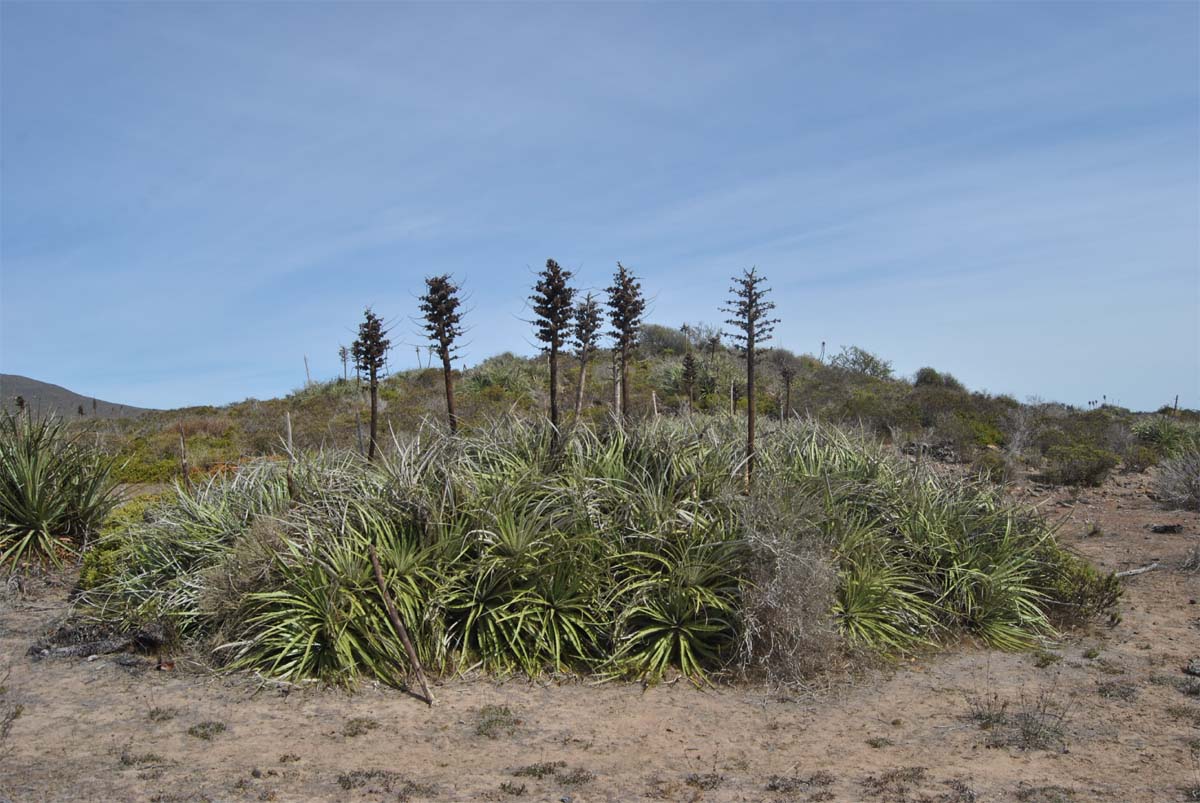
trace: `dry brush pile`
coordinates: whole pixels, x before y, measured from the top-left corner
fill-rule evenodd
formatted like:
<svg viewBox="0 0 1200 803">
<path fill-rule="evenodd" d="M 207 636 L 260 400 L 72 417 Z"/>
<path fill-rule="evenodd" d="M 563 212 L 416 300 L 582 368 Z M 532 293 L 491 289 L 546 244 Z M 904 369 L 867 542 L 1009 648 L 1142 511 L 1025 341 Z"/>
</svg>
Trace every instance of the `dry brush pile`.
<svg viewBox="0 0 1200 803">
<path fill-rule="evenodd" d="M 374 579 L 367 547 L 378 549 L 389 591 L 426 667 L 443 672 L 478 666 L 496 672 L 574 671 L 600 676 L 657 678 L 674 669 L 694 679 L 737 674 L 797 680 L 837 655 L 860 648 L 896 655 L 963 632 L 1005 649 L 1025 648 L 1063 622 L 1114 607 L 1118 584 L 1060 548 L 1043 519 L 1006 501 L 987 483 L 943 478 L 854 433 L 809 421 L 769 426 L 762 431 L 754 490 L 744 493 L 742 431 L 730 420 L 690 416 L 627 426 L 580 427 L 555 439 L 545 424 L 512 420 L 452 438 L 430 428 L 393 444 L 374 467 L 348 453 L 326 452 L 257 463 L 151 506 L 142 518 L 104 537 L 87 559 L 78 615 L 128 629 L 154 621 L 223 664 L 285 678 L 350 682 L 363 675 L 403 684 L 408 665 Z"/>
</svg>

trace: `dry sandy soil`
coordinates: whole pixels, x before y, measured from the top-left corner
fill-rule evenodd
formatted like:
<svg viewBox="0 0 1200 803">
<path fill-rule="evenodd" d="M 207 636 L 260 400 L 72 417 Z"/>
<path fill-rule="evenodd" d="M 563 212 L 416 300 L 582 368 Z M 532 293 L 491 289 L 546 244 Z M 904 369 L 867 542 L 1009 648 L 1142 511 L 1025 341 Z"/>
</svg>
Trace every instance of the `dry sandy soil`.
<svg viewBox="0 0 1200 803">
<path fill-rule="evenodd" d="M 66 615 L 67 583 L 44 583 L 0 602 L 0 675 L 10 667 L 5 702 L 24 706 L 0 755 L 0 801 L 81 800 L 408 800 L 619 801 L 645 799 L 688 801 L 864 800 L 961 801 L 1155 801 L 1200 799 L 1200 695 L 1182 668 L 1200 653 L 1200 574 L 1184 569 L 1185 559 L 1200 546 L 1200 514 L 1159 511 L 1146 495 L 1146 477 L 1132 475 L 1083 493 L 1016 491 L 1064 522 L 1064 540 L 1107 571 L 1159 563 L 1158 569 L 1126 579 L 1121 621 L 1074 631 L 1040 653 L 1008 654 L 962 645 L 818 692 L 790 693 L 754 685 L 700 690 L 682 682 L 657 686 L 453 679 L 435 687 L 438 704 L 431 708 L 399 691 L 367 684 L 356 692 L 263 684 L 253 677 L 213 675 L 180 659 L 174 671 L 155 671 L 153 660 L 128 656 L 33 661 L 25 650 Z M 1178 534 L 1152 534 L 1151 523 L 1182 524 Z"/>
</svg>

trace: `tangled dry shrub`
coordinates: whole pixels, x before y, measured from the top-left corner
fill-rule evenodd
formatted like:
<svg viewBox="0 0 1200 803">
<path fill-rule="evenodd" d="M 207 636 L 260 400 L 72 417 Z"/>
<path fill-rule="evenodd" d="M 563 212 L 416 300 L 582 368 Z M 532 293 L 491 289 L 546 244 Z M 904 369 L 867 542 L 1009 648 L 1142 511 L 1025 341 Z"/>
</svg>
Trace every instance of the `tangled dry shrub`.
<svg viewBox="0 0 1200 803">
<path fill-rule="evenodd" d="M 758 498 L 747 511 L 747 582 L 742 598 L 740 645 L 741 671 L 777 684 L 792 685 L 810 681 L 844 654 L 843 643 L 831 614 L 837 589 L 837 573 L 831 547 L 818 529 L 811 525 L 814 518 L 809 499 L 770 492 Z"/>
<path fill-rule="evenodd" d="M 1160 502 L 1169 507 L 1191 510 L 1200 510 L 1200 448 L 1192 448 L 1184 451 L 1177 456 L 1164 461 L 1160 466 L 1155 482 L 1155 492 Z"/>
</svg>

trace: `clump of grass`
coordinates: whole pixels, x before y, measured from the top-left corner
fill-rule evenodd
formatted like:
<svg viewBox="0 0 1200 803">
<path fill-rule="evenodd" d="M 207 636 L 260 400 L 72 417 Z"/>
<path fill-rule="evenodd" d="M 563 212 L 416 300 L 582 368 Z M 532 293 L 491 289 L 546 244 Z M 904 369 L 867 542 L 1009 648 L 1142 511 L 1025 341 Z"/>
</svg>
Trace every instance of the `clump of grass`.
<svg viewBox="0 0 1200 803">
<path fill-rule="evenodd" d="M 811 789 L 820 789 L 832 785 L 835 780 L 833 775 L 825 771 L 818 771 L 806 777 L 773 775 L 769 777 L 766 787 L 767 791 L 788 794 L 794 794 Z"/>
<path fill-rule="evenodd" d="M 162 756 L 151 752 L 140 754 L 132 753 L 127 746 L 121 753 L 119 759 L 121 765 L 127 767 L 138 767 L 146 765 L 160 763 L 164 760 Z"/>
<path fill-rule="evenodd" d="M 520 722 L 508 706 L 488 704 L 479 709 L 475 730 L 475 734 L 492 739 L 496 739 L 503 735 L 513 735 Z"/>
<path fill-rule="evenodd" d="M 1108 682 L 1099 684 L 1097 691 L 1100 696 L 1106 699 L 1114 699 L 1124 701 L 1131 701 L 1137 698 L 1137 687 L 1134 683 L 1120 682 Z"/>
<path fill-rule="evenodd" d="M 53 417 L 39 418 L 28 412 L 15 414 L 0 410 L 0 566 L 13 570 L 26 565 L 61 565 L 63 556 L 75 554 L 88 537 L 97 533 L 103 521 L 120 499 L 111 475 L 115 460 L 85 444 L 83 430 L 71 430 L 63 420 Z"/>
<path fill-rule="evenodd" d="M 342 731 L 343 735 L 351 738 L 363 735 L 379 727 L 379 722 L 375 719 L 364 717 L 358 717 L 348 720 L 344 725 Z"/>
<path fill-rule="evenodd" d="M 279 758 L 279 763 L 293 763 L 298 762 L 302 759 L 298 754 L 290 753 L 284 753 Z"/>
<path fill-rule="evenodd" d="M 909 767 L 886 770 L 878 775 L 870 775 L 863 779 L 860 783 L 866 793 L 873 797 L 880 797 L 889 800 L 900 800 L 907 799 L 907 795 L 914 785 L 918 785 L 925 780 L 927 770 L 923 767 Z"/>
<path fill-rule="evenodd" d="M 1082 653 L 1082 657 L 1089 660 L 1094 660 L 1100 656 L 1101 652 L 1100 648 L 1095 646 L 1090 647 Z"/>
<path fill-rule="evenodd" d="M 500 783 L 499 788 L 500 792 L 506 795 L 516 797 L 522 796 L 526 793 L 527 789 L 526 785 L 507 781 Z"/>
<path fill-rule="evenodd" d="M 385 792 L 396 794 L 400 800 L 405 800 L 412 796 L 430 796 L 436 794 L 436 788 L 432 785 L 413 781 L 394 771 L 378 769 L 368 769 L 340 773 L 337 778 L 338 785 L 345 791 L 362 788 L 375 783 Z"/>
<path fill-rule="evenodd" d="M 174 708 L 160 707 L 155 706 L 147 712 L 147 719 L 153 722 L 164 722 L 172 720 L 178 714 Z"/>
<path fill-rule="evenodd" d="M 1069 711 L 1068 706 L 1058 700 L 1053 689 L 1043 689 L 1033 698 L 1021 695 L 1015 703 L 1002 699 L 996 694 L 980 697 L 968 697 L 968 717 L 989 734 L 987 742 L 990 747 L 1016 747 L 1023 750 L 1045 750 L 1059 746 L 1064 742 Z"/>
<path fill-rule="evenodd" d="M 188 728 L 187 733 L 191 736 L 207 741 L 211 741 L 218 735 L 226 731 L 226 725 L 218 721 L 203 721 Z"/>
<path fill-rule="evenodd" d="M 579 786 L 589 783 L 594 780 L 595 776 L 593 773 L 583 768 L 577 768 L 559 777 L 559 781 L 566 786 Z"/>
<path fill-rule="evenodd" d="M 1185 705 L 1169 705 L 1163 710 L 1174 719 L 1189 722 L 1196 728 L 1200 728 L 1200 708 L 1197 708 Z"/>
<path fill-rule="evenodd" d="M 866 744 L 871 747 L 877 749 L 894 746 L 894 742 L 886 737 L 879 736 L 866 739 Z"/>
<path fill-rule="evenodd" d="M 700 790 L 712 790 L 716 789 L 722 785 L 724 781 L 724 777 L 717 773 L 692 773 L 685 777 L 685 782 L 687 785 Z"/>
<path fill-rule="evenodd" d="M 1169 675 L 1156 673 L 1149 678 L 1150 682 L 1156 685 L 1168 686 L 1177 690 L 1187 696 L 1194 697 L 1200 697 L 1200 678 L 1186 676 L 1180 677 Z"/>
<path fill-rule="evenodd" d="M 562 761 L 554 761 L 537 763 L 521 767 L 513 771 L 513 775 L 517 777 L 531 777 L 539 780 L 545 777 L 554 775 L 560 769 L 566 767 L 566 762 Z"/>
<path fill-rule="evenodd" d="M 1037 786 L 1032 786 L 1021 783 L 1014 795 L 1015 799 L 1021 803 L 1072 803 L 1077 799 L 1073 790 L 1065 787 L 1055 785 Z"/>
<path fill-rule="evenodd" d="M 1039 668 L 1046 668 L 1055 664 L 1062 660 L 1062 654 L 1046 650 L 1037 650 L 1033 655 L 1035 666 Z"/>
</svg>

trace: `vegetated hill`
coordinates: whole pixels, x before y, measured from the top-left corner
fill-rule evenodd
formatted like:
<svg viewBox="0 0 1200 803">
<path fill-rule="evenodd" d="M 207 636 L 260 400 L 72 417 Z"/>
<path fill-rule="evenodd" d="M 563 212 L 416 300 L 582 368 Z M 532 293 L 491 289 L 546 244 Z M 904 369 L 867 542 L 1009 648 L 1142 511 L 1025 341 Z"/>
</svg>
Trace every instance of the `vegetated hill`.
<svg viewBox="0 0 1200 803">
<path fill-rule="evenodd" d="M 1132 470 L 1154 463 L 1200 440 L 1200 412 L 1165 408 L 1156 413 L 1139 413 L 1109 405 L 1084 410 L 1054 403 L 1023 404 L 1011 397 L 970 390 L 949 373 L 925 367 L 912 377 L 896 376 L 887 359 L 850 346 L 824 359 L 775 347 L 763 355 L 755 402 L 761 420 L 800 416 L 857 428 L 912 453 L 928 453 L 940 460 L 955 460 L 1004 477 L 1023 466 L 1044 468 L 1063 481 L 1098 481 L 1120 463 Z M 288 431 L 296 449 L 337 448 L 363 450 L 369 414 L 367 395 L 357 382 L 337 380 L 311 383 L 281 398 L 155 412 L 105 427 L 100 433 L 105 448 L 122 456 L 122 482 L 162 482 L 177 476 L 180 465 L 180 433 L 184 434 L 189 465 L 200 472 L 220 469 L 258 455 L 281 454 Z M 629 373 L 630 417 L 688 416 L 698 423 L 746 413 L 745 361 L 721 341 L 716 327 L 695 323 L 682 330 L 647 323 Z M 457 412 L 463 432 L 488 428 L 511 417 L 540 418 L 547 410 L 548 369 L 545 358 L 504 353 L 454 370 Z M 444 387 L 437 367 L 393 372 L 379 387 L 380 430 L 384 442 L 419 431 L 428 422 L 445 427 Z M 579 423 L 605 427 L 612 418 L 612 352 L 598 349 L 587 372 Z M 578 360 L 568 356 L 560 367 L 560 392 L 574 392 L 579 376 Z M 575 427 L 577 418 L 571 409 L 565 425 Z M 688 353 L 691 370 L 683 369 Z"/>
<path fill-rule="evenodd" d="M 52 414 L 68 417 L 75 417 L 109 419 L 137 417 L 153 410 L 106 401 L 79 394 L 61 386 L 14 374 L 0 374 L 0 403 L 6 411 L 14 412 L 17 408 L 17 396 L 22 397 L 30 409 L 39 414 Z"/>
</svg>

